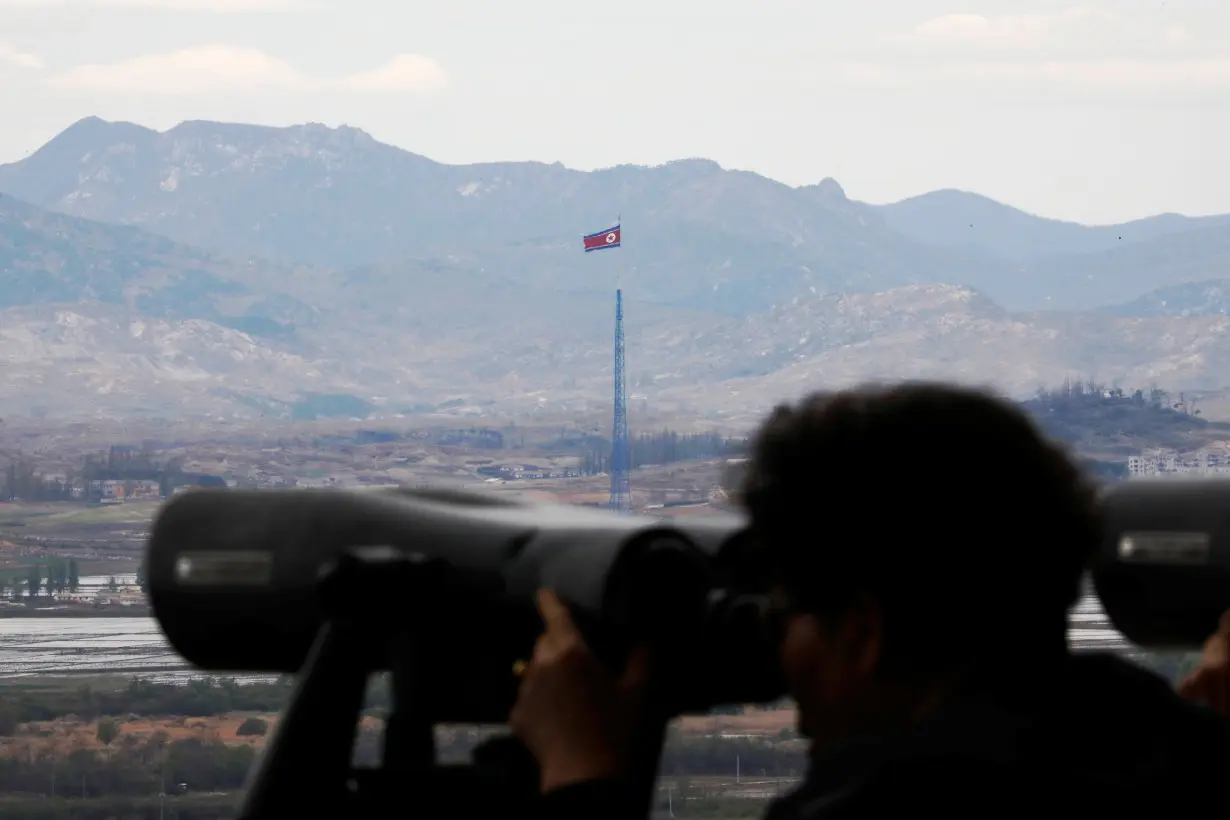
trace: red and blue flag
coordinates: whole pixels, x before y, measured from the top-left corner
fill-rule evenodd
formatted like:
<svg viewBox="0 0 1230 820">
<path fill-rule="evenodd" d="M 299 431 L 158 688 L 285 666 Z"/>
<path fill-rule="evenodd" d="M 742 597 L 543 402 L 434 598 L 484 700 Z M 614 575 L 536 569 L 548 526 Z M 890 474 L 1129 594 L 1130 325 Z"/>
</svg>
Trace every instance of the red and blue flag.
<svg viewBox="0 0 1230 820">
<path fill-rule="evenodd" d="M 583 237 L 584 252 L 588 252 L 620 247 L 621 241 L 621 228 L 618 224 L 610 228 Z"/>
</svg>

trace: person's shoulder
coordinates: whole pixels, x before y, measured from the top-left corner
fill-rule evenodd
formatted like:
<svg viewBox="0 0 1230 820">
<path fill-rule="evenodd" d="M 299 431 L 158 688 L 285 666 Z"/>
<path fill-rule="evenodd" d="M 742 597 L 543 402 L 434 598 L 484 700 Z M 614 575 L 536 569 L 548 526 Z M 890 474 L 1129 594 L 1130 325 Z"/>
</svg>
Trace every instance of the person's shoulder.
<svg viewBox="0 0 1230 820">
<path fill-rule="evenodd" d="M 1198 805 L 1201 799 L 1208 798 L 1230 768 L 1230 721 L 1213 711 L 1182 699 L 1167 680 L 1147 669 L 1118 658 L 1091 656 L 1079 659 L 1067 699 L 1048 724 L 1051 731 L 1043 735 L 1063 751 L 1052 756 L 1085 791 L 1119 795 L 1133 807 L 1148 804 L 1168 804 L 1191 799 Z"/>
<path fill-rule="evenodd" d="M 1191 750 L 1202 758 L 1223 761 L 1230 756 L 1230 720 L 1209 709 L 1182 698 L 1167 681 L 1152 671 L 1117 658 L 1092 656 L 1077 660 L 1082 680 L 1078 689 L 1087 707 L 1077 710 L 1088 718 L 1099 717 L 1104 732 L 1114 729 L 1114 734 L 1141 737 L 1153 749 L 1166 748 L 1170 751 Z"/>
<path fill-rule="evenodd" d="M 1023 784 L 1031 783 L 1021 770 L 983 759 L 972 754 L 968 757 L 941 756 L 885 762 L 868 775 L 838 787 L 819 790 L 805 786 L 773 803 L 764 820 L 846 820 L 850 818 L 888 817 L 905 814 L 931 813 L 947 818 L 986 817 L 989 809 L 995 809 L 998 795 L 1021 792 Z"/>
<path fill-rule="evenodd" d="M 588 820 L 623 820 L 636 815 L 632 794 L 624 784 L 614 780 L 593 780 L 575 783 L 550 792 L 540 799 L 538 809 L 535 813 L 546 820 L 571 820 L 584 817 Z"/>
</svg>

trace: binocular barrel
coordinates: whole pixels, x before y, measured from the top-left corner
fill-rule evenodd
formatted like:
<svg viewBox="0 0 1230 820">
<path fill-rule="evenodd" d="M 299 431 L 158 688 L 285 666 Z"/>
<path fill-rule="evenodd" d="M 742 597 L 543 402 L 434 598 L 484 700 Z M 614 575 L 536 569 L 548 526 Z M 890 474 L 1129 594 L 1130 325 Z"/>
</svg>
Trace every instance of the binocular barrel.
<svg viewBox="0 0 1230 820">
<path fill-rule="evenodd" d="M 693 648 L 703 646 L 713 584 L 713 558 L 681 532 L 649 519 L 563 505 L 523 505 L 461 494 L 397 490 L 353 493 L 329 490 L 246 491 L 202 489 L 179 496 L 167 504 L 153 525 L 146 564 L 152 609 L 170 643 L 188 662 L 205 669 L 230 672 L 294 672 L 301 668 L 322 624 L 333 615 L 321 592 L 321 571 L 350 555 L 391 558 L 386 571 L 370 573 L 346 592 L 351 608 L 345 616 L 361 619 L 383 637 L 410 632 L 427 652 L 440 684 L 440 719 L 476 720 L 483 713 L 504 715 L 516 682 L 510 671 L 517 660 L 528 658 L 542 626 L 534 604 L 537 590 L 551 587 L 567 601 L 590 642 L 616 662 L 632 641 L 652 634 Z M 396 561 L 399 557 L 435 567 L 433 572 L 417 572 Z M 707 549 L 717 549 L 721 533 L 705 532 Z M 374 640 L 374 653 L 387 650 L 388 641 Z M 389 658 L 373 657 L 378 669 Z"/>
<path fill-rule="evenodd" d="M 1104 538 L 1093 568 L 1094 586 L 1105 610 L 1115 627 L 1131 642 L 1150 649 L 1198 649 L 1217 629 L 1221 614 L 1230 609 L 1230 481 L 1213 479 L 1158 479 L 1124 481 L 1109 486 L 1103 493 Z"/>
</svg>

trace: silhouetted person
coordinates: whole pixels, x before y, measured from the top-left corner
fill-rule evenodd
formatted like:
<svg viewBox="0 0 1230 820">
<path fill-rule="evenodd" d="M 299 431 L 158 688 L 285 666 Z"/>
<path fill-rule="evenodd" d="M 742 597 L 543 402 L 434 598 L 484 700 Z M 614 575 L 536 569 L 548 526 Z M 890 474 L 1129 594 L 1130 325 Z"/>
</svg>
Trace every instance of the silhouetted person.
<svg viewBox="0 0 1230 820">
<path fill-rule="evenodd" d="M 940 385 L 908 384 L 817 395 L 773 412 L 755 438 L 743 495 L 756 539 L 776 570 L 783 664 L 803 734 L 812 740 L 810 771 L 804 785 L 769 808 L 770 820 L 870 817 L 1039 817 L 1045 812 L 1091 817 L 1170 816 L 1177 811 L 1225 811 L 1223 779 L 1230 773 L 1230 729 L 1215 713 L 1182 700 L 1162 678 L 1106 654 L 1072 655 L 1067 644 L 1067 614 L 1082 592 L 1082 576 L 1102 536 L 1093 491 L 1064 452 L 1048 442 L 1018 407 L 980 392 Z M 646 668 L 638 661 L 621 681 L 612 680 L 586 648 L 562 604 L 546 593 L 541 601 L 547 627 L 526 672 L 511 724 L 541 764 L 547 815 L 585 820 L 629 814 L 618 783 L 625 766 L 622 733 L 631 722 Z"/>
</svg>

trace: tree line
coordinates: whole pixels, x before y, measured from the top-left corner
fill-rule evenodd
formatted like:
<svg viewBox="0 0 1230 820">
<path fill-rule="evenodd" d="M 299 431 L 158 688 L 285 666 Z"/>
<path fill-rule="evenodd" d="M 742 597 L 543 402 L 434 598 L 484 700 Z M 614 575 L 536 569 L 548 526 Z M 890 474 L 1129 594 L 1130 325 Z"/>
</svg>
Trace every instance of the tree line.
<svg viewBox="0 0 1230 820">
<path fill-rule="evenodd" d="M 630 467 L 634 469 L 638 467 L 744 455 L 747 449 L 747 440 L 743 438 L 727 437 L 714 433 L 682 434 L 669 429 L 654 433 L 642 433 L 630 439 Z M 585 475 L 595 475 L 610 471 L 611 442 L 606 439 L 594 437 L 587 441 L 587 445 L 582 457 L 580 472 Z"/>
<path fill-rule="evenodd" d="M 76 558 L 52 558 L 42 565 L 37 563 L 0 572 L 0 597 L 6 596 L 16 600 L 25 597 L 34 598 L 45 592 L 49 595 L 79 591 L 80 585 L 79 567 Z"/>
<path fill-rule="evenodd" d="M 235 791 L 242 787 L 256 755 L 254 748 L 246 743 L 228 744 L 219 739 L 209 740 L 190 738 L 172 741 L 166 731 L 158 731 L 149 736 L 124 733 L 122 727 L 104 750 L 76 748 L 64 753 L 44 752 L 0 757 L 0 791 L 5 795 L 41 795 L 78 798 L 157 795 L 183 784 L 193 792 Z"/>
<path fill-rule="evenodd" d="M 87 685 L 76 688 L 59 687 L 32 691 L 19 688 L 0 688 L 0 736 L 10 736 L 21 723 L 53 720 L 71 715 L 90 720 L 106 717 L 134 715 L 153 717 L 166 716 L 209 717 L 235 712 L 277 712 L 287 705 L 293 684 L 290 678 L 269 682 L 239 683 L 231 679 L 204 678 L 191 680 L 183 685 L 134 679 L 117 689 L 99 689 Z"/>
<path fill-rule="evenodd" d="M 128 731 L 129 721 L 156 716 L 213 717 L 237 711 L 272 712 L 284 707 L 293 685 L 289 679 L 242 685 L 232 680 L 204 679 L 180 686 L 135 680 L 119 690 L 99 691 L 86 686 L 75 690 L 24 691 L 18 688 L 0 694 L 0 735 L 36 740 L 27 752 L 0 758 L 0 791 L 7 796 L 37 795 L 77 801 L 116 796 L 136 797 L 156 795 L 185 783 L 189 792 L 228 792 L 240 789 L 255 758 L 254 748 L 243 739 L 266 733 L 266 721 L 249 719 L 235 731 L 235 738 L 192 738 L 172 741 L 165 731 Z M 764 739 L 704 737 L 691 736 L 674 729 L 667 738 L 661 770 L 664 774 L 721 775 L 735 772 L 735 767 L 785 776 L 801 771 L 804 761 L 793 729 Z M 95 736 L 104 747 L 36 751 L 38 738 L 48 731 L 34 724 L 57 719 L 96 723 Z M 491 728 L 453 727 L 442 730 L 437 739 L 441 759 L 462 760 L 495 732 Z M 381 730 L 368 728 L 358 734 L 354 758 L 359 765 L 378 764 Z M 388 714 L 388 689 L 375 688 L 369 698 L 369 713 Z"/>
<path fill-rule="evenodd" d="M 1181 392 L 1177 394 L 1152 386 L 1148 388 L 1126 388 L 1116 385 L 1108 385 L 1092 379 L 1068 379 L 1056 386 L 1038 388 L 1032 401 L 1024 403 L 1051 407 L 1078 404 L 1127 404 L 1161 410 L 1170 410 L 1186 415 L 1199 416 L 1198 399 Z"/>
<path fill-rule="evenodd" d="M 0 486 L 0 498 L 8 500 L 45 501 L 61 501 L 75 498 L 75 488 L 87 487 L 91 481 L 105 478 L 124 481 L 154 480 L 166 483 L 183 474 L 183 458 L 158 459 L 152 449 L 112 446 L 108 451 L 86 455 L 79 466 L 69 466 L 59 475 L 46 475 L 32 459 L 20 454 L 11 460 L 5 468 Z"/>
</svg>

